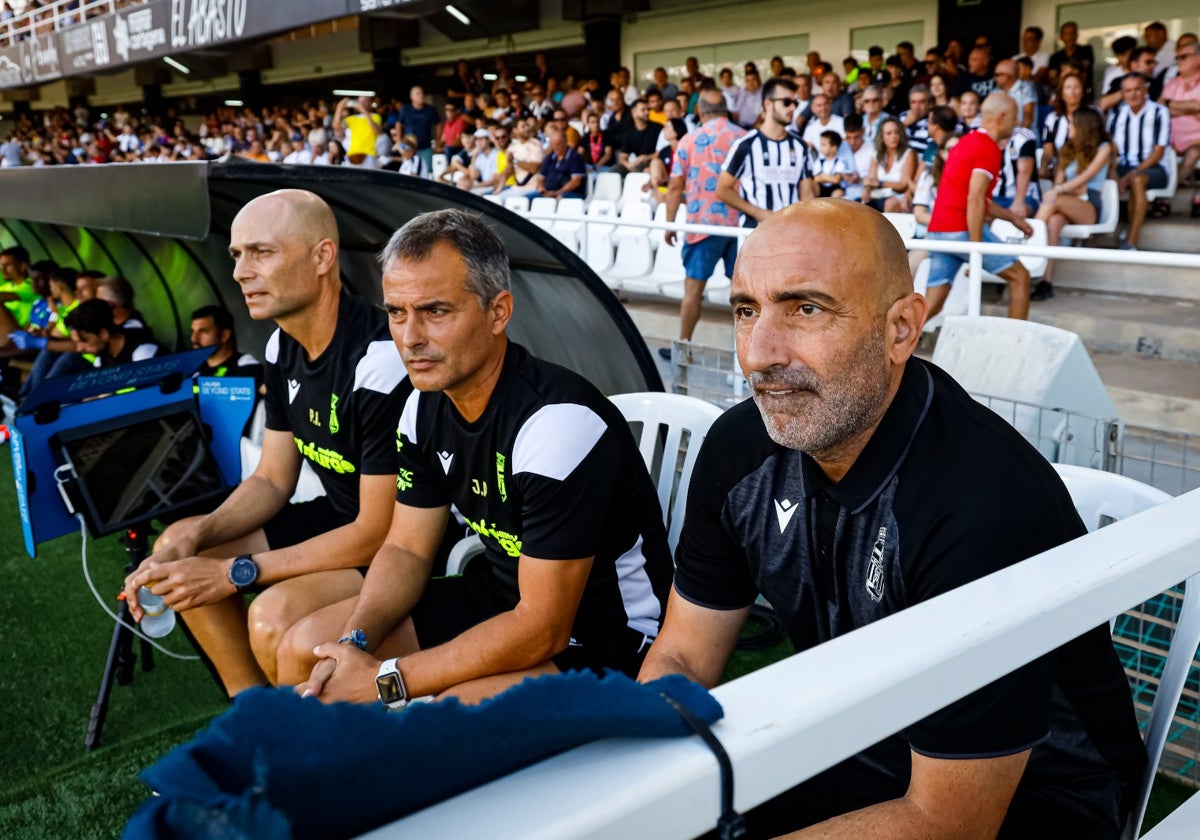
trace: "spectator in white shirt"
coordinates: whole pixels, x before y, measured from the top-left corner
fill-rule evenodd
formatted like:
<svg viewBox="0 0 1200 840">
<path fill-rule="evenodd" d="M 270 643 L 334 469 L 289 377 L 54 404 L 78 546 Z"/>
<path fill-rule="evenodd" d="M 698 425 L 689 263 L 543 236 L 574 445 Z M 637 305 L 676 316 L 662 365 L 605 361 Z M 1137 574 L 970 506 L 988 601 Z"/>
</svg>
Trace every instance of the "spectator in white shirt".
<svg viewBox="0 0 1200 840">
<path fill-rule="evenodd" d="M 719 87 L 725 98 L 727 107 L 735 116 L 741 105 L 741 100 L 743 92 L 742 87 L 734 83 L 732 70 L 726 66 L 719 73 Z"/>
<path fill-rule="evenodd" d="M 813 98 L 812 103 L 813 117 L 808 123 L 802 136 L 805 142 L 814 150 L 818 149 L 820 133 L 831 130 L 844 135 L 844 118 L 832 114 L 832 105 L 828 96 L 823 93 L 817 93 Z"/>
<path fill-rule="evenodd" d="M 1109 120 L 1108 131 L 1116 149 L 1118 185 L 1121 191 L 1129 193 L 1128 215 L 1130 224 L 1127 237 L 1118 247 L 1127 250 L 1137 250 L 1140 231 L 1148 210 L 1147 189 L 1162 189 L 1167 183 L 1167 173 L 1162 161 L 1170 135 L 1170 116 L 1167 108 L 1149 100 L 1147 80 L 1140 73 L 1130 73 L 1121 82 L 1122 103 L 1115 110 Z"/>
<path fill-rule="evenodd" d="M 1046 77 L 1050 55 L 1041 48 L 1044 37 L 1044 32 L 1040 27 L 1030 26 L 1025 29 L 1022 36 L 1022 51 L 1019 55 L 1013 56 L 1014 60 L 1023 57 L 1027 57 L 1033 62 L 1034 80 L 1035 84 L 1043 84 Z"/>
</svg>

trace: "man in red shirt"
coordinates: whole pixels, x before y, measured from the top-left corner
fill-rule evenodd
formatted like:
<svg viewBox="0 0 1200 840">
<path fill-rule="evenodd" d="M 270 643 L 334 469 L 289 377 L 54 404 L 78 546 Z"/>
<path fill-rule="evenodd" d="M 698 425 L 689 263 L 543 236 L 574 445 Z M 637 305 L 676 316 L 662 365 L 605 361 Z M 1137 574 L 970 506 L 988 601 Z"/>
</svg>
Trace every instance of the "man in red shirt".
<svg viewBox="0 0 1200 840">
<path fill-rule="evenodd" d="M 985 224 L 988 217 L 1009 220 L 1027 237 L 1032 234 L 1031 226 L 1008 210 L 991 202 L 990 198 L 1001 166 L 1003 152 L 1018 119 L 1015 100 L 1003 93 L 993 93 L 986 98 L 981 109 L 981 127 L 961 138 L 950 152 L 941 180 L 926 239 L 947 241 L 1002 242 Z M 1027 319 L 1030 299 L 1030 275 L 1023 265 L 1012 256 L 985 256 L 982 261 L 985 272 L 999 276 L 1008 283 L 1010 292 L 1009 318 Z M 933 253 L 931 261 L 926 294 L 930 318 L 941 310 L 960 265 L 968 259 L 968 254 Z"/>
<path fill-rule="evenodd" d="M 448 160 L 462 150 L 463 145 L 462 136 L 467 127 L 466 121 L 456 104 L 449 102 L 444 106 L 445 118 L 442 125 L 442 144 L 444 153 Z"/>
</svg>

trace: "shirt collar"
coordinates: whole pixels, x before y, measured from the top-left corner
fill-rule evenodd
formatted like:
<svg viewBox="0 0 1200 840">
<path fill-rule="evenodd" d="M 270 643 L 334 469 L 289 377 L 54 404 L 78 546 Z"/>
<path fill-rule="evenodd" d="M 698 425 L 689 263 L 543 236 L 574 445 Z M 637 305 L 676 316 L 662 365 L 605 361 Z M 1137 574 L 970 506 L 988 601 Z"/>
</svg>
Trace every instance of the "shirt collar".
<svg viewBox="0 0 1200 840">
<path fill-rule="evenodd" d="M 933 396 L 932 376 L 923 362 L 911 357 L 907 363 L 897 392 L 875 431 L 847 473 L 838 482 L 830 484 L 807 453 L 802 456 L 807 472 L 817 480 L 805 481 L 806 487 L 816 490 L 825 489 L 839 505 L 856 515 L 874 500 L 901 467 L 914 439 L 928 412 Z"/>
</svg>

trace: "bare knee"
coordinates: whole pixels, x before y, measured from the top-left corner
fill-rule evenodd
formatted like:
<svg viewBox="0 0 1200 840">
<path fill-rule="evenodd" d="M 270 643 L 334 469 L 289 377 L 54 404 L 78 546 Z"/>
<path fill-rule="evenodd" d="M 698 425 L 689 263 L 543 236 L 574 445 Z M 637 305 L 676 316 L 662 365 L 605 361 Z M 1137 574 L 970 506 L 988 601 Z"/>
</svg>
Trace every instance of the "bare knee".
<svg viewBox="0 0 1200 840">
<path fill-rule="evenodd" d="M 322 623 L 309 617 L 300 620 L 287 629 L 279 643 L 275 653 L 278 685 L 294 685 L 308 679 L 317 660 L 313 652 L 314 646 L 331 641 L 328 630 Z"/>
<path fill-rule="evenodd" d="M 281 642 L 292 623 L 288 597 L 283 589 L 272 586 L 256 596 L 249 606 L 248 615 L 248 628 L 251 647 L 260 665 L 270 677 L 274 676 L 277 652 Z"/>
<path fill-rule="evenodd" d="M 1031 281 L 1029 273 L 1023 264 L 1017 261 L 1006 273 L 1005 278 L 1011 286 L 1014 293 L 1022 291 L 1028 291 Z"/>
<path fill-rule="evenodd" d="M 191 530 L 202 517 L 188 517 L 174 522 L 167 526 L 154 542 L 153 551 L 157 552 L 168 548 L 181 535 Z"/>
</svg>

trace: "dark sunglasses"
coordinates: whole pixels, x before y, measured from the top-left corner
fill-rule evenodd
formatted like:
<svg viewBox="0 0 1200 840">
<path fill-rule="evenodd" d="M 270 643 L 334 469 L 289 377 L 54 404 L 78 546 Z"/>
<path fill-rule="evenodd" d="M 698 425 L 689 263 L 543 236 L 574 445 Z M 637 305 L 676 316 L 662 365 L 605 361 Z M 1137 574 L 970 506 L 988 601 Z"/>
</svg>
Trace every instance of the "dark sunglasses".
<svg viewBox="0 0 1200 840">
<path fill-rule="evenodd" d="M 791 98 L 775 98 L 770 101 L 781 104 L 787 107 L 791 107 L 798 106 L 799 102 L 797 99 Z"/>
</svg>

